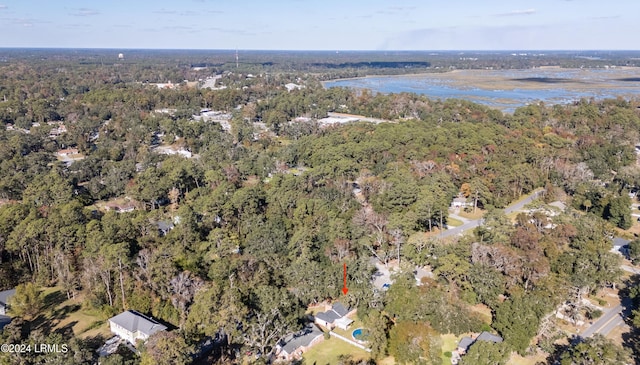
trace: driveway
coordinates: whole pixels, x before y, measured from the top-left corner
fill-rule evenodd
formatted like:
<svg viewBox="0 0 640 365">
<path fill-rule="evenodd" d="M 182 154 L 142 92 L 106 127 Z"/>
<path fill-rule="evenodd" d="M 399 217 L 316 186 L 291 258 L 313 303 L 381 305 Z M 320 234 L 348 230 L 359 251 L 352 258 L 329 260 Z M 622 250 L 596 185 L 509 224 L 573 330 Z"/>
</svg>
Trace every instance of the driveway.
<svg viewBox="0 0 640 365">
<path fill-rule="evenodd" d="M 449 229 L 440 233 L 437 237 L 444 238 L 461 235 L 466 231 L 472 229 L 481 225 L 483 219 L 478 219 L 476 220 L 469 220 L 462 225 L 454 228 Z M 504 213 L 507 214 L 521 210 L 528 204 L 540 196 L 544 189 L 535 189 L 530 195 L 523 199 L 510 205 L 504 209 Z"/>
</svg>

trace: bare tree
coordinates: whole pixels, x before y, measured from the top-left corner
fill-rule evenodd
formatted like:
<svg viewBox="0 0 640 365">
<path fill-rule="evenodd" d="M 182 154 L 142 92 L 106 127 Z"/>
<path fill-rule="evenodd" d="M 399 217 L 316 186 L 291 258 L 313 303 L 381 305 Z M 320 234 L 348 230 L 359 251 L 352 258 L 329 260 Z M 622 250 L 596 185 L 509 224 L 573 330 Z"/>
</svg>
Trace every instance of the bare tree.
<svg viewBox="0 0 640 365">
<path fill-rule="evenodd" d="M 170 285 L 172 293 L 171 302 L 181 313 L 180 328 L 183 327 L 186 320 L 188 307 L 192 302 L 197 291 L 203 287 L 203 281 L 199 278 L 194 276 L 188 271 L 183 271 L 176 276 L 170 281 Z"/>
</svg>

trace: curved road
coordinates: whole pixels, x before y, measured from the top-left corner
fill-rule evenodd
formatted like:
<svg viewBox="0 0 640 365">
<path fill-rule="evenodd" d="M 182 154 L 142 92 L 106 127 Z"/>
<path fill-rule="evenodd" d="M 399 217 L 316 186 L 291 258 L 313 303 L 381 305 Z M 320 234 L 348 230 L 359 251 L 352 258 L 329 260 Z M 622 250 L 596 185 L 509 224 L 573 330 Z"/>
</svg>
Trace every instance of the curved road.
<svg viewBox="0 0 640 365">
<path fill-rule="evenodd" d="M 467 230 L 472 229 L 481 225 L 483 219 L 478 219 L 469 221 L 460 226 L 449 229 L 439 234 L 438 237 L 443 238 L 461 235 Z M 504 209 L 504 213 L 507 214 L 523 209 L 525 205 L 530 204 L 534 200 L 539 197 L 543 190 L 544 189 L 535 189 L 530 195 L 523 199 L 510 205 Z"/>
</svg>

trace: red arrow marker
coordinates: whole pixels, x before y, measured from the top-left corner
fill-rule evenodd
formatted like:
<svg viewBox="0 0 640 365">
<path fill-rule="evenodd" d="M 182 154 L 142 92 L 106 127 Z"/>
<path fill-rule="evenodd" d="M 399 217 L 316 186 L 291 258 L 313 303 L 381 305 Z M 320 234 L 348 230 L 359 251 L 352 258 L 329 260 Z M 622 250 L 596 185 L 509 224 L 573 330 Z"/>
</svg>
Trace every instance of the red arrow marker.
<svg viewBox="0 0 640 365">
<path fill-rule="evenodd" d="M 345 296 L 348 292 L 348 289 L 346 285 L 347 281 L 347 267 L 345 262 L 343 268 L 344 268 L 343 281 L 344 282 L 342 290 L 342 291 Z"/>
</svg>

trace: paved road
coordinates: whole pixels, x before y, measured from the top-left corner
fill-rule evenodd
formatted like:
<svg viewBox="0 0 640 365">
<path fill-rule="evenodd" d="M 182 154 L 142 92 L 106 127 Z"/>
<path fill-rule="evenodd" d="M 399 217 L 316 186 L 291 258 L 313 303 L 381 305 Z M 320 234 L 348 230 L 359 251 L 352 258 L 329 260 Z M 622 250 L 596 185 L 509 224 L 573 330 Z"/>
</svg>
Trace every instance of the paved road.
<svg viewBox="0 0 640 365">
<path fill-rule="evenodd" d="M 620 266 L 622 270 L 635 274 L 639 274 L 640 276 L 640 269 L 635 268 L 627 265 L 622 265 Z"/>
<path fill-rule="evenodd" d="M 608 310 L 594 323 L 588 328 L 582 332 L 581 337 L 586 338 L 591 336 L 596 333 L 600 333 L 602 329 L 606 327 L 611 322 L 617 322 L 615 317 L 620 318 L 620 313 L 621 315 L 623 308 L 621 304 Z"/>
<path fill-rule="evenodd" d="M 617 327 L 625 324 L 624 318 L 625 318 L 631 314 L 632 303 L 630 298 L 622 298 L 621 304 L 608 310 L 591 326 L 581 333 L 580 337 L 586 338 L 598 333 L 606 336 L 610 332 Z"/>
<path fill-rule="evenodd" d="M 446 230 L 439 234 L 440 238 L 452 237 L 453 236 L 462 235 L 466 231 L 473 228 L 477 227 L 482 223 L 482 219 L 468 221 L 462 225 L 457 227 Z M 543 189 L 538 189 L 524 199 L 510 205 L 504 209 L 505 214 L 509 214 L 516 211 L 523 209 L 525 205 L 529 204 L 535 199 L 542 193 Z"/>
</svg>

